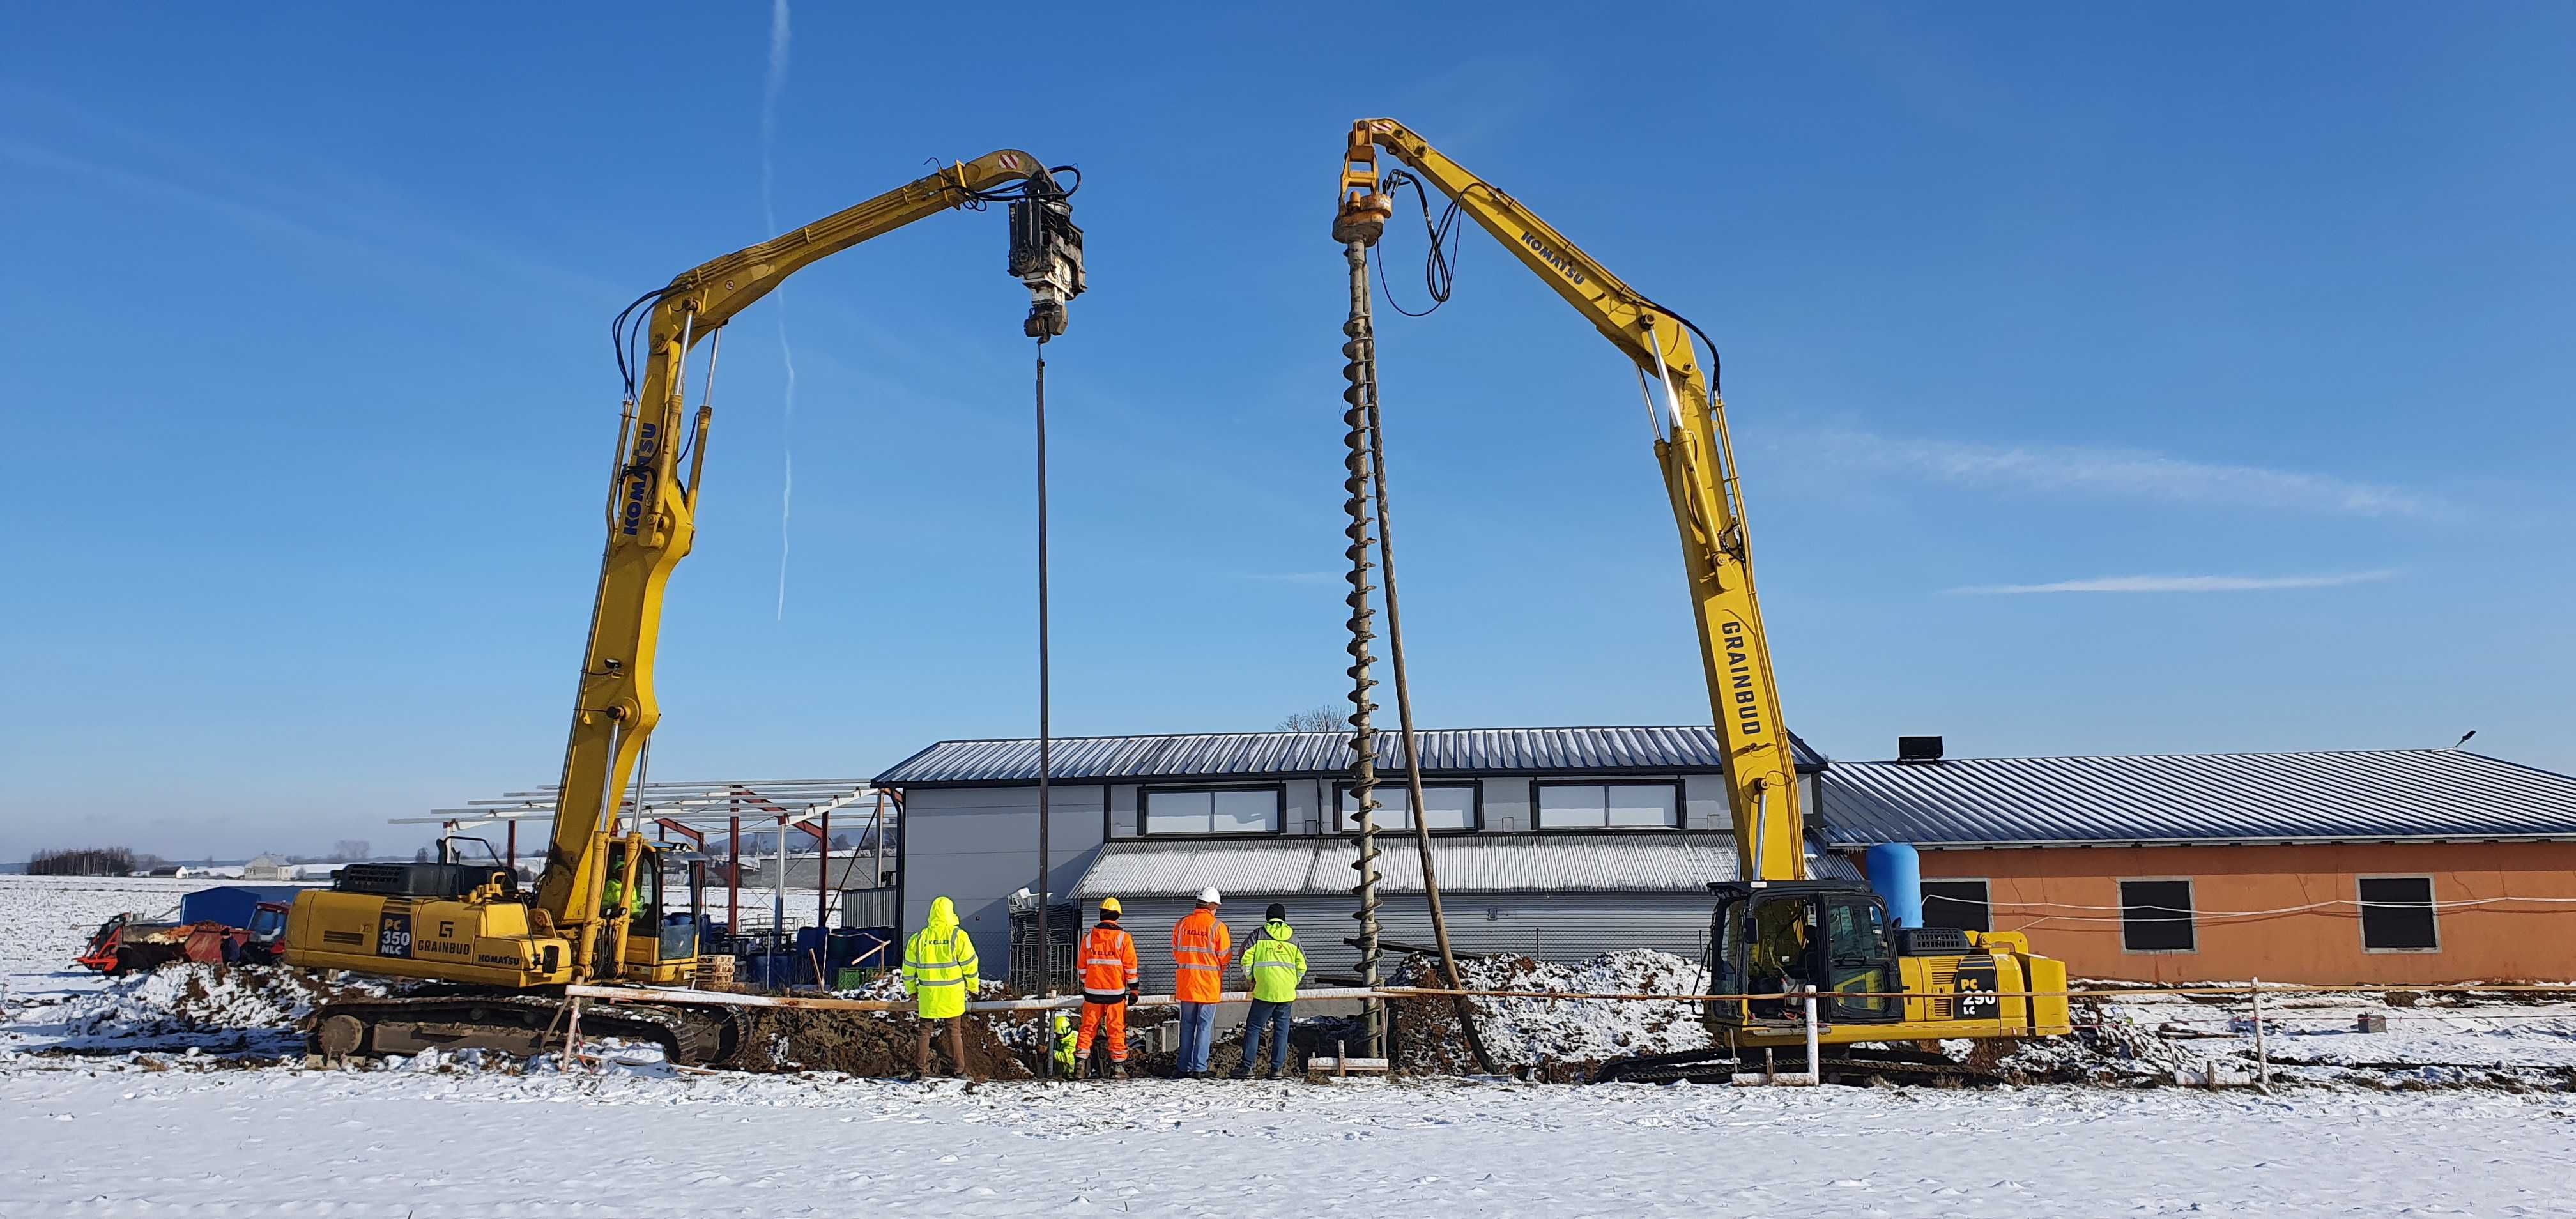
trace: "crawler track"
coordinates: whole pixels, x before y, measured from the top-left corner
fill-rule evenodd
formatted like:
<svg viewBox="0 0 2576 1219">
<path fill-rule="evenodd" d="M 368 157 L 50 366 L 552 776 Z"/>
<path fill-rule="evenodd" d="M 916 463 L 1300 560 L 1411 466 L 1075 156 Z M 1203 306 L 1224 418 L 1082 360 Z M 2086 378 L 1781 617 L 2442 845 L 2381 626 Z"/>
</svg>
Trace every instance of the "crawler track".
<svg viewBox="0 0 2576 1219">
<path fill-rule="evenodd" d="M 1997 1075 L 1933 1054 L 1911 1051 L 1844 1048 L 1822 1060 L 1822 1074 L 1825 1082 L 1862 1085 L 1880 1081 L 1954 1086 L 2001 1083 Z M 1607 1062 L 1595 1071 L 1592 1082 L 1691 1083 L 1728 1084 L 1738 1072 L 1758 1072 L 1764 1068 L 1763 1059 L 1739 1059 L 1723 1049 L 1670 1055 L 1638 1057 Z M 1803 1054 L 1775 1056 L 1770 1067 L 1781 1076 L 1805 1071 Z"/>
<path fill-rule="evenodd" d="M 500 1051 L 524 1057 L 543 1052 L 551 1036 L 560 1037 L 565 1004 L 559 995 L 467 991 L 391 998 L 332 1001 L 315 1010 L 307 1037 L 307 1052 L 329 1060 L 474 1048 Z M 672 1064 L 717 1066 L 730 1058 L 740 1042 L 739 1027 L 731 1011 L 633 1004 L 591 1004 L 582 1011 L 584 1035 L 616 1037 L 659 1044 Z"/>
</svg>

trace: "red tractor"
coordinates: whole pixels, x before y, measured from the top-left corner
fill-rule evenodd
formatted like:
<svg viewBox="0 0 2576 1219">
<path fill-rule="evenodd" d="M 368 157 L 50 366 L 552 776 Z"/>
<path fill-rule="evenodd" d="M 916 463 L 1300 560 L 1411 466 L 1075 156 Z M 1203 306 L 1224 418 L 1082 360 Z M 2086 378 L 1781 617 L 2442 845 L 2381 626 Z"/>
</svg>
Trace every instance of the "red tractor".
<svg viewBox="0 0 2576 1219">
<path fill-rule="evenodd" d="M 256 903 L 247 926 L 233 926 L 221 921 L 153 922 L 134 914 L 118 914 L 101 925 L 75 963 L 111 976 L 149 971 L 175 961 L 238 964 L 274 963 L 285 931 L 289 906 L 284 902 L 264 901 Z"/>
</svg>

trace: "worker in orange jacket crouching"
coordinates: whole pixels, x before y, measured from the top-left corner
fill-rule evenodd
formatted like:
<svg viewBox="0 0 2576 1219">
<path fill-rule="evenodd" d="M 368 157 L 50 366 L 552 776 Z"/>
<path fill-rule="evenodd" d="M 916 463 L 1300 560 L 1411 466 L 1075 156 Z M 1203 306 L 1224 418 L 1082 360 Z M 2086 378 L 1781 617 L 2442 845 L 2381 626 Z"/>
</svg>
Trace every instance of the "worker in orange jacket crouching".
<svg viewBox="0 0 2576 1219">
<path fill-rule="evenodd" d="M 1080 954 L 1084 1001 L 1074 1054 L 1077 1075 L 1091 1057 L 1096 1034 L 1106 1040 L 1110 1061 L 1106 1074 L 1111 1078 L 1124 1078 L 1128 1047 L 1126 1035 L 1126 1006 L 1135 996 L 1140 979 L 1138 959 L 1132 936 L 1118 924 L 1123 908 L 1116 897 L 1105 897 L 1100 904 L 1097 922 L 1081 943 Z"/>
</svg>

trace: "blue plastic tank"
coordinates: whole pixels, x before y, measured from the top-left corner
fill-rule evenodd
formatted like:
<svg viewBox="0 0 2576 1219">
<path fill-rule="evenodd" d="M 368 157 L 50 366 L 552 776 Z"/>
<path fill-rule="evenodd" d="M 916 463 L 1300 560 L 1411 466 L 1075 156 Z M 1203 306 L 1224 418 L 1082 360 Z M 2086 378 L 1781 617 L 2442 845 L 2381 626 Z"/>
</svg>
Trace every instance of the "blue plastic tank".
<svg viewBox="0 0 2576 1219">
<path fill-rule="evenodd" d="M 1886 843 L 1870 847 L 1866 852 L 1864 866 L 1870 884 L 1884 902 L 1895 927 L 1923 927 L 1923 896 L 1919 853 L 1911 844 Z"/>
</svg>

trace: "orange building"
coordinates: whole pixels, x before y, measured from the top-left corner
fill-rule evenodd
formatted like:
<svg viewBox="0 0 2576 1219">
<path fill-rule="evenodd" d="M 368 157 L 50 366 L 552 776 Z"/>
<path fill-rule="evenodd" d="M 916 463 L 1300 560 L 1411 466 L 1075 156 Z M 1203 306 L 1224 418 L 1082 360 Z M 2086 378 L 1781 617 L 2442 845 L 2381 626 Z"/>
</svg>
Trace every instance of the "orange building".
<svg viewBox="0 0 2576 1219">
<path fill-rule="evenodd" d="M 2475 981 L 2576 981 L 2576 778 L 2453 749 L 2294 753 L 1830 762 L 1816 780 L 1817 814 L 1833 848 L 1852 852 L 1880 842 L 1908 842 L 1920 848 L 1927 924 L 2027 932 L 2034 950 L 2066 960 L 2072 977 L 2167 983 L 2259 979 L 2314 984 L 2430 984 Z"/>
</svg>

